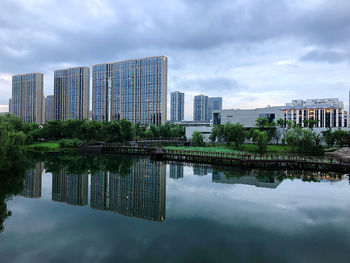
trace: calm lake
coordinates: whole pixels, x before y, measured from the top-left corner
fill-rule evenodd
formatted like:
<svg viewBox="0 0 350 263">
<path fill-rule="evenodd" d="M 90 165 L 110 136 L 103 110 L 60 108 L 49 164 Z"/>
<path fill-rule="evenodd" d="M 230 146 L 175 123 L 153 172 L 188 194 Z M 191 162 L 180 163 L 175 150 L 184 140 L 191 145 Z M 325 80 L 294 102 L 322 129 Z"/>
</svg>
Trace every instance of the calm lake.
<svg viewBox="0 0 350 263">
<path fill-rule="evenodd" d="M 147 158 L 122 158 L 115 156 L 52 155 L 33 157 L 26 172 L 19 176 L 23 187 L 18 194 L 3 202 L 11 214 L 3 221 L 3 230 L 0 234 L 0 262 L 187 262 L 350 262 L 350 187 L 348 175 L 302 171 L 275 171 L 249 170 L 193 164 L 154 162 Z M 0 187 L 6 191 L 7 185 Z"/>
</svg>

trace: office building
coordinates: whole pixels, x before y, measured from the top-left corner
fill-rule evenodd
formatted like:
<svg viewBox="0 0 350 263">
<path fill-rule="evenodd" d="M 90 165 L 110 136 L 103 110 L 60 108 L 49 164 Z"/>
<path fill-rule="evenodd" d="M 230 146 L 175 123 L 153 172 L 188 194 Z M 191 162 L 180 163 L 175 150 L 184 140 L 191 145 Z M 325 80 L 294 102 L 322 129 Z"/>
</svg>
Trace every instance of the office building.
<svg viewBox="0 0 350 263">
<path fill-rule="evenodd" d="M 222 110 L 222 97 L 209 97 L 208 100 L 208 116 L 209 120 L 213 120 L 213 111 L 218 111 Z"/>
<path fill-rule="evenodd" d="M 99 64 L 93 66 L 92 81 L 92 120 L 106 121 L 126 119 L 134 123 L 138 123 L 146 125 L 159 124 L 165 124 L 167 120 L 167 58 L 162 56 L 135 59 L 112 63 Z"/>
<path fill-rule="evenodd" d="M 44 122 L 44 107 L 43 84 L 43 73 L 27 73 L 29 74 L 24 74 L 12 76 L 12 90 L 11 109 L 11 113 L 15 115 L 20 117 L 25 122 L 31 122 L 41 124 Z"/>
<path fill-rule="evenodd" d="M 64 168 L 58 173 L 52 173 L 52 201 L 64 202 L 73 205 L 83 206 L 87 205 L 88 201 L 88 174 L 71 174 Z"/>
<path fill-rule="evenodd" d="M 54 102 L 54 96 L 52 95 L 47 95 L 45 99 L 45 122 L 47 122 L 54 119 L 54 106 L 53 108 Z"/>
<path fill-rule="evenodd" d="M 344 110 L 344 106 L 343 102 L 336 98 L 330 98 L 326 99 L 319 99 L 297 100 L 293 100 L 292 103 L 286 103 L 286 107 L 280 107 L 284 114 L 283 119 L 290 121 L 296 124 L 300 124 L 304 128 L 304 120 L 316 120 L 319 122 L 314 126 L 317 128 L 335 128 L 348 127 L 348 113 Z"/>
<path fill-rule="evenodd" d="M 12 111 L 11 104 L 12 99 L 9 99 L 9 103 L 8 108 L 9 106 L 8 112 L 11 114 Z"/>
<path fill-rule="evenodd" d="M 193 120 L 196 121 L 209 121 L 208 114 L 208 96 L 203 95 L 199 95 L 194 97 L 193 112 Z"/>
<path fill-rule="evenodd" d="M 90 69 L 87 67 L 76 67 L 72 68 L 57 70 L 54 73 L 54 119 L 56 119 L 64 121 L 70 119 L 88 119 L 89 109 L 90 83 Z"/>
<path fill-rule="evenodd" d="M 34 169 L 30 169 L 25 172 L 24 183 L 23 182 L 24 187 L 21 196 L 29 198 L 37 198 L 41 197 L 42 185 L 42 183 L 43 163 L 37 163 Z"/>
<path fill-rule="evenodd" d="M 183 121 L 184 119 L 184 93 L 182 93 L 178 91 L 171 93 L 171 121 Z"/>
</svg>

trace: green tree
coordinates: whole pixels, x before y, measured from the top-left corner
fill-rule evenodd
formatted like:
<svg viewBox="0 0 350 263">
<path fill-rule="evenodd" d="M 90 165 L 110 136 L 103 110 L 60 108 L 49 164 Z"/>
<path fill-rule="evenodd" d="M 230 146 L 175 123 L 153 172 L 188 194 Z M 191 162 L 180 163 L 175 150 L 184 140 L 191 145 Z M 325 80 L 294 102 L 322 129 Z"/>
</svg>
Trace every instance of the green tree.
<svg viewBox="0 0 350 263">
<path fill-rule="evenodd" d="M 220 141 L 224 138 L 224 132 L 225 126 L 220 124 L 221 125 L 215 125 L 212 130 L 209 138 L 213 143 L 217 141 L 217 140 Z"/>
<path fill-rule="evenodd" d="M 326 143 L 328 147 L 329 147 L 333 146 L 335 142 L 335 138 L 334 133 L 333 133 L 331 128 L 329 128 L 325 131 L 322 131 L 322 133 L 324 140 Z"/>
<path fill-rule="evenodd" d="M 121 133 L 123 141 L 129 141 L 134 140 L 135 136 L 135 129 L 132 123 L 129 121 L 125 119 L 122 119 L 120 122 Z"/>
<path fill-rule="evenodd" d="M 234 143 L 235 147 L 239 149 L 242 148 L 243 145 L 247 137 L 247 133 L 243 125 L 239 123 L 234 124 L 228 123 L 227 123 L 224 128 L 224 134 L 226 143 L 229 145 L 232 143 Z"/>
<path fill-rule="evenodd" d="M 196 131 L 194 132 L 193 132 L 191 140 L 191 144 L 196 147 L 201 147 L 205 145 L 204 142 L 204 138 L 202 134 L 200 132 Z"/>
<path fill-rule="evenodd" d="M 349 133 L 339 128 L 339 129 L 333 132 L 334 139 L 336 144 L 337 145 L 341 147 L 343 147 L 344 143 L 344 139 L 348 137 L 349 137 Z"/>
</svg>

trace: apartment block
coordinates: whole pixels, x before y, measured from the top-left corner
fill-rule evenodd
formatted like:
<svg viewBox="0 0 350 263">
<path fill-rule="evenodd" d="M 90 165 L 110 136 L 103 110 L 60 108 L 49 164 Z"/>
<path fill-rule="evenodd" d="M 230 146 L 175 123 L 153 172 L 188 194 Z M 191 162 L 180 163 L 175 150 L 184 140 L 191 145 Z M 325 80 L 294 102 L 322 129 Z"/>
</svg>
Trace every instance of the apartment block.
<svg viewBox="0 0 350 263">
<path fill-rule="evenodd" d="M 93 66 L 92 81 L 92 120 L 106 121 L 126 119 L 134 123 L 138 123 L 146 125 L 159 124 L 165 124 L 167 120 L 167 58 L 163 56 L 150 57 L 139 59 L 135 59 L 111 63 L 98 64 Z"/>
<path fill-rule="evenodd" d="M 16 75 L 12 76 L 12 88 L 11 109 L 11 113 L 17 116 L 21 117 L 24 122 L 31 122 L 41 124 L 44 122 L 44 107 L 43 84 L 43 73 L 29 73 L 25 74 Z"/>
<path fill-rule="evenodd" d="M 56 119 L 64 121 L 70 119 L 88 119 L 89 115 L 89 108 L 90 86 L 90 69 L 87 67 L 76 67 L 72 68 L 57 70 L 54 73 L 54 119 Z"/>
</svg>

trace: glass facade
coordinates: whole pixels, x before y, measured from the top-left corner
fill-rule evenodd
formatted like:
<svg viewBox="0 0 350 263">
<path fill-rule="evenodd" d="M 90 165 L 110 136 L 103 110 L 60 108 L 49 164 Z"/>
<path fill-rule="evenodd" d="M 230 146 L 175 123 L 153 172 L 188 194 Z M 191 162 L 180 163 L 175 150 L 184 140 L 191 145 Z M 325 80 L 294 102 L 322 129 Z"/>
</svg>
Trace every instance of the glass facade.
<svg viewBox="0 0 350 263">
<path fill-rule="evenodd" d="M 194 97 L 193 112 L 193 120 L 196 121 L 209 121 L 208 114 L 208 96 L 200 95 Z"/>
<path fill-rule="evenodd" d="M 221 111 L 222 109 L 222 97 L 209 97 L 208 100 L 208 116 L 209 120 L 213 120 L 213 111 Z"/>
<path fill-rule="evenodd" d="M 126 119 L 134 123 L 138 123 L 147 125 L 158 124 L 165 124 L 167 117 L 167 58 L 162 56 L 123 61 L 114 63 L 94 65 L 92 79 L 92 120 L 105 121 Z"/>
<path fill-rule="evenodd" d="M 16 75 L 12 76 L 12 90 L 11 109 L 11 113 L 17 116 L 21 117 L 24 122 L 33 122 L 41 125 L 44 121 L 44 113 L 43 80 L 43 74 L 39 73 L 28 73 L 30 74 Z"/>
<path fill-rule="evenodd" d="M 184 119 L 184 93 L 182 93 L 177 91 L 171 93 L 171 121 L 183 121 Z"/>
<path fill-rule="evenodd" d="M 87 67 L 76 67 L 78 68 L 73 68 L 58 70 L 55 71 L 54 76 L 54 119 L 58 119 L 64 121 L 70 119 L 88 119 L 89 115 L 89 107 L 90 85 L 90 69 Z"/>
</svg>

